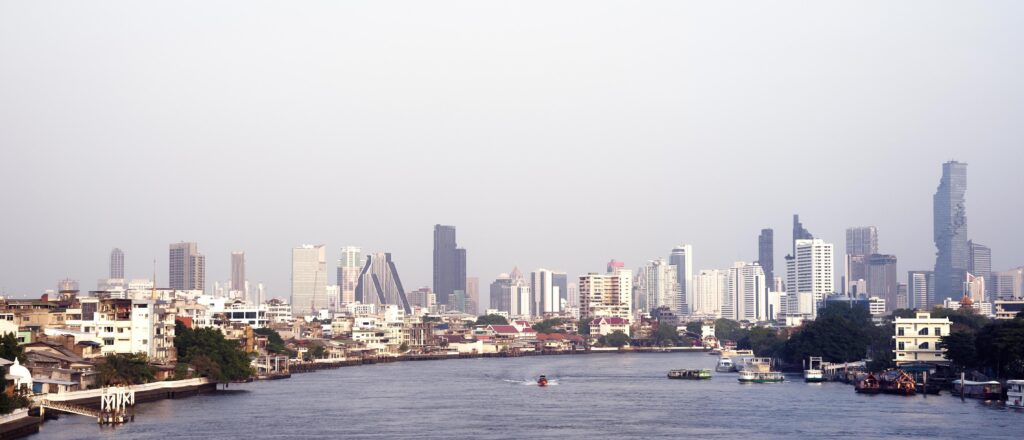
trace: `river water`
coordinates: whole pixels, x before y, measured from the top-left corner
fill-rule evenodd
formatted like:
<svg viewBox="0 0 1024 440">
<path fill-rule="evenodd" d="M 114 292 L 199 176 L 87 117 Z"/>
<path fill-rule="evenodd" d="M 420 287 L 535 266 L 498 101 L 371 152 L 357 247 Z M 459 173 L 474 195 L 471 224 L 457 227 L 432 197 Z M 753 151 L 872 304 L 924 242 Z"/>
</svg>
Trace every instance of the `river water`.
<svg viewBox="0 0 1024 440">
<path fill-rule="evenodd" d="M 770 438 L 926 438 L 931 439 L 1024 438 L 1024 413 L 972 400 L 963 402 L 946 394 L 938 396 L 857 395 L 851 386 L 837 383 L 807 384 L 795 375 L 782 384 L 738 384 L 735 374 L 716 373 L 711 381 L 667 380 L 665 374 L 671 368 L 713 368 L 717 358 L 703 353 L 608 354 L 406 362 L 352 367 L 295 375 L 291 379 L 230 386 L 230 391 L 142 404 L 136 408 L 136 421 L 117 428 L 101 428 L 90 418 L 70 415 L 44 424 L 35 439 L 115 438 L 120 439 L 202 438 L 207 439 L 302 438 L 422 439 L 427 438 L 490 439 L 663 438 L 763 439 Z M 532 383 L 542 373 L 554 380 L 552 386 L 541 388 Z"/>
</svg>

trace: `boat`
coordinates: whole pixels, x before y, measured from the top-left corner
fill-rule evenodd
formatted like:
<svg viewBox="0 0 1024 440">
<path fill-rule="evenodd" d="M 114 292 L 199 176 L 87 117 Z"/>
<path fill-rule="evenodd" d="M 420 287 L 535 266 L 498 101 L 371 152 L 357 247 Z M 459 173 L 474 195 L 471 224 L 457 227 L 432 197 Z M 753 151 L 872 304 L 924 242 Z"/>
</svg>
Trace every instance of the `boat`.
<svg viewBox="0 0 1024 440">
<path fill-rule="evenodd" d="M 960 379 L 952 381 L 953 386 L 952 393 L 955 396 L 962 396 L 968 398 L 987 400 L 999 400 L 1002 396 L 1002 384 L 996 381 L 989 381 L 981 382 L 964 380 L 962 383 Z"/>
<path fill-rule="evenodd" d="M 881 392 L 880 383 L 878 379 L 874 375 L 869 373 L 866 377 L 856 382 L 855 387 L 855 392 L 865 394 L 878 394 Z"/>
<path fill-rule="evenodd" d="M 804 372 L 805 382 L 812 383 L 818 383 L 824 381 L 822 366 L 822 357 L 810 357 L 808 367 Z"/>
<path fill-rule="evenodd" d="M 1007 393 L 1006 406 L 1010 408 L 1024 409 L 1024 380 L 1008 380 L 1006 385 Z"/>
<path fill-rule="evenodd" d="M 548 382 L 548 380 L 545 375 L 541 375 L 538 379 L 537 382 L 538 386 L 542 387 L 547 386 Z"/>
<path fill-rule="evenodd" d="M 887 394 L 893 394 L 910 396 L 916 394 L 916 382 L 910 375 L 903 371 L 898 369 L 889 369 L 878 376 L 881 392 Z"/>
<path fill-rule="evenodd" d="M 669 370 L 667 377 L 670 379 L 683 379 L 694 380 L 711 379 L 711 370 L 709 369 L 690 370 L 686 369 Z"/>
<path fill-rule="evenodd" d="M 727 357 L 721 357 L 718 362 L 715 368 L 716 372 L 731 372 L 735 371 L 731 358 Z"/>
<path fill-rule="evenodd" d="M 743 383 L 776 383 L 784 381 L 784 375 L 780 372 L 771 370 L 771 358 L 751 358 L 739 372 L 738 382 Z"/>
</svg>

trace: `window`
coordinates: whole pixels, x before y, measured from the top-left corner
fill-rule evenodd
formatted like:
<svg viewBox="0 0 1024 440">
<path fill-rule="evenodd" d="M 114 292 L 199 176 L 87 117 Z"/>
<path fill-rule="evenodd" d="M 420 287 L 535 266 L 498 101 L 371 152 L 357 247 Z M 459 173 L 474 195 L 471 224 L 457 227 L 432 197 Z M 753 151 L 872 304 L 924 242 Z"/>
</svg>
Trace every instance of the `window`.
<svg viewBox="0 0 1024 440">
<path fill-rule="evenodd" d="M 939 327 L 935 327 L 934 330 L 934 335 L 937 336 L 941 336 L 941 328 Z"/>
<path fill-rule="evenodd" d="M 905 350 L 905 344 L 903 341 L 899 341 L 901 342 L 898 342 L 898 350 L 902 351 Z"/>
<path fill-rule="evenodd" d="M 926 327 L 925 327 L 920 330 L 919 329 L 918 335 L 926 336 L 929 335 L 929 329 Z"/>
<path fill-rule="evenodd" d="M 917 347 L 920 349 L 926 350 L 929 349 L 929 343 L 927 342 L 923 342 Z"/>
<path fill-rule="evenodd" d="M 104 345 L 109 346 L 114 345 L 114 339 L 112 338 L 104 338 L 103 341 Z"/>
<path fill-rule="evenodd" d="M 904 336 L 904 328 L 902 327 L 897 328 L 898 336 Z"/>
</svg>

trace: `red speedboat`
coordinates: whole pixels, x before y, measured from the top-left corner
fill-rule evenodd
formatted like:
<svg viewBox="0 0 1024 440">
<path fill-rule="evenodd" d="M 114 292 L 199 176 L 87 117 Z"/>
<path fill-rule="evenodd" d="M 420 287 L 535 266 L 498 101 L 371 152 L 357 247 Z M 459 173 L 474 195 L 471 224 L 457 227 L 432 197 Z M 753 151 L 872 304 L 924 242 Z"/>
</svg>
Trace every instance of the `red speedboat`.
<svg viewBox="0 0 1024 440">
<path fill-rule="evenodd" d="M 538 386 L 542 386 L 543 387 L 547 385 L 548 383 L 548 381 L 545 375 L 541 375 L 537 381 Z"/>
</svg>

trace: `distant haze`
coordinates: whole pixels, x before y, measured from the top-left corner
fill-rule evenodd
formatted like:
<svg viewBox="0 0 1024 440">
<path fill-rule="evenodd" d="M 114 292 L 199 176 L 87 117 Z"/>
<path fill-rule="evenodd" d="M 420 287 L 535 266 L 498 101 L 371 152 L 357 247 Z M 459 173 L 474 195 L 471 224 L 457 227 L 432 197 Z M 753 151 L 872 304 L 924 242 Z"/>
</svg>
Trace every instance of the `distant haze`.
<svg viewBox="0 0 1024 440">
<path fill-rule="evenodd" d="M 124 249 L 127 278 L 150 278 L 156 258 L 158 283 L 166 286 L 168 243 L 195 240 L 207 259 L 207 284 L 230 279 L 230 251 L 245 250 L 248 280 L 265 282 L 269 295 L 288 297 L 292 246 L 327 243 L 330 268 L 345 244 L 392 253 L 407 290 L 431 284 L 432 227 L 436 223 L 457 225 L 459 245 L 468 249 L 468 275 L 480 277 L 483 304 L 493 277 L 518 265 L 524 272 L 541 267 L 578 274 L 600 270 L 613 257 L 634 268 L 684 242 L 694 245 L 695 269 L 728 267 L 735 260 L 756 260 L 759 229 L 775 227 L 776 273 L 783 274 L 794 212 L 815 236 L 835 243 L 841 256 L 846 226 L 877 225 L 881 251 L 898 255 L 901 282 L 908 270 L 933 267 L 931 203 L 944 160 L 968 162 L 967 213 L 971 238 L 992 247 L 995 270 L 1024 264 L 1023 164 L 1024 160 L 1024 3 L 919 1 L 815 2 L 535 2 L 246 2 L 0 2 L 0 289 L 13 296 L 37 296 L 65 277 L 76 278 L 87 291 L 105 276 L 111 247 Z"/>
</svg>

